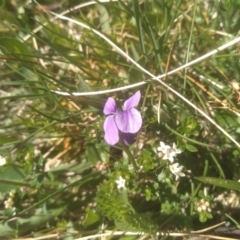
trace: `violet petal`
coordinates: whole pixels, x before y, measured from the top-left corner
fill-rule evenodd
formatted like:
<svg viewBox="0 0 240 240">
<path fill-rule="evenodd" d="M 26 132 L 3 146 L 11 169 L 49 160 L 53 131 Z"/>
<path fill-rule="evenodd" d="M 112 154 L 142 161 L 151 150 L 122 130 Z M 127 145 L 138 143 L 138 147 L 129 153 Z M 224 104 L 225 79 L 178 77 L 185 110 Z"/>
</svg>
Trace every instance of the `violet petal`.
<svg viewBox="0 0 240 240">
<path fill-rule="evenodd" d="M 134 108 L 124 111 L 118 108 L 115 117 L 115 121 L 118 128 L 121 132 L 126 133 L 134 133 L 138 132 L 142 125 L 142 118 L 140 112 Z"/>
<path fill-rule="evenodd" d="M 128 133 L 121 133 L 122 138 L 125 144 L 125 145 L 129 145 L 133 143 L 135 139 L 136 134 Z"/>
<path fill-rule="evenodd" d="M 114 118 L 115 117 L 114 115 L 110 115 L 105 119 L 103 127 L 105 133 L 104 138 L 107 143 L 111 145 L 115 145 L 119 140 L 119 132 L 116 124 Z"/>
<path fill-rule="evenodd" d="M 127 110 L 134 107 L 138 105 L 139 101 L 140 101 L 141 95 L 140 91 L 137 91 L 136 93 L 129 98 L 124 102 L 124 106 L 123 109 L 126 110 Z"/>
<path fill-rule="evenodd" d="M 103 112 L 105 115 L 114 114 L 116 113 L 117 107 L 115 100 L 113 98 L 109 97 L 106 102 L 104 107 Z"/>
</svg>

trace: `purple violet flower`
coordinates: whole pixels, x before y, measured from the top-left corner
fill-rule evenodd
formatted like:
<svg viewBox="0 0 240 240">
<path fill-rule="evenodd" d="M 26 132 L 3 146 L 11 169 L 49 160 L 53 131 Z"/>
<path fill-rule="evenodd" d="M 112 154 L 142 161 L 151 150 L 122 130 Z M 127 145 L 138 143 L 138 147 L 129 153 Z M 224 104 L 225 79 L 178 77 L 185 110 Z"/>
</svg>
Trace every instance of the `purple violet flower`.
<svg viewBox="0 0 240 240">
<path fill-rule="evenodd" d="M 124 102 L 123 109 L 118 108 L 114 99 L 109 97 L 104 106 L 103 113 L 107 116 L 104 122 L 104 129 L 105 133 L 104 138 L 107 143 L 111 145 L 114 145 L 119 142 L 120 135 L 126 145 L 131 144 L 134 140 L 135 135 L 140 129 L 142 125 L 142 118 L 140 113 L 137 109 L 133 108 L 136 107 L 140 101 L 141 95 L 140 91 L 137 91 L 136 93 Z"/>
</svg>

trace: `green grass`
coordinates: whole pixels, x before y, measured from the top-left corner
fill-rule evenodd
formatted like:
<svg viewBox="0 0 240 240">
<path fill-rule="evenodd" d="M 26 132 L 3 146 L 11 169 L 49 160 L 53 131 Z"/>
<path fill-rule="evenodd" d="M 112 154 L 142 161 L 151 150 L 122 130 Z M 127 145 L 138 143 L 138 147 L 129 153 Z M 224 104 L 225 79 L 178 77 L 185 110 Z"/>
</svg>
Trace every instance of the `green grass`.
<svg viewBox="0 0 240 240">
<path fill-rule="evenodd" d="M 0 237 L 4 239 L 78 239 L 90 239 L 105 236 L 121 236 L 125 231 L 130 239 L 140 238 L 139 233 L 155 239 L 159 234 L 162 239 L 184 239 L 188 236 L 216 235 L 212 229 L 228 226 L 238 227 L 240 219 L 236 213 L 240 208 L 238 195 L 240 174 L 239 169 L 240 146 L 239 71 L 239 1 L 156 1 L 101 1 L 81 3 L 81 1 L 61 0 L 58 5 L 53 1 L 14 1 L 1 1 L 0 52 L 0 107 L 0 156 L 8 162 L 0 167 Z M 143 117 L 143 124 L 133 144 L 128 147 L 121 144 L 110 146 L 104 140 L 104 119 L 103 108 L 108 97 L 113 97 L 120 105 L 139 89 L 141 93 L 141 101 L 137 108 Z M 176 180 L 170 169 L 171 162 L 163 159 L 165 154 L 157 151 L 160 141 L 172 147 L 174 142 L 182 152 L 173 158 L 183 169 L 184 176 Z M 126 189 L 118 189 L 116 181 L 121 175 L 126 181 Z M 216 239 L 229 239 L 227 235 L 217 234 Z"/>
</svg>

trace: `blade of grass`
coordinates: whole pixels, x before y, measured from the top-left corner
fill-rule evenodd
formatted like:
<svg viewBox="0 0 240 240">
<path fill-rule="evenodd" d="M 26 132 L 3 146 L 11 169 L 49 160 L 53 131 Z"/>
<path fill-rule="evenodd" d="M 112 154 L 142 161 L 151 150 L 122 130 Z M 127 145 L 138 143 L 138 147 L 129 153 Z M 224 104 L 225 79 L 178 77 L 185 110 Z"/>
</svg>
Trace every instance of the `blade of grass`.
<svg viewBox="0 0 240 240">
<path fill-rule="evenodd" d="M 143 35 L 141 19 L 142 19 L 140 15 L 141 15 L 139 4 L 139 1 L 137 0 L 133 0 L 134 12 L 136 23 L 138 34 L 138 38 L 140 43 L 140 47 L 143 54 L 144 56 L 146 53 L 144 41 L 144 35 Z"/>
<path fill-rule="evenodd" d="M 240 183 L 236 181 L 224 179 L 215 178 L 211 177 L 195 177 L 196 180 L 197 178 L 197 180 L 206 184 L 210 184 L 216 186 L 228 189 L 233 190 L 239 191 L 240 189 Z"/>
</svg>

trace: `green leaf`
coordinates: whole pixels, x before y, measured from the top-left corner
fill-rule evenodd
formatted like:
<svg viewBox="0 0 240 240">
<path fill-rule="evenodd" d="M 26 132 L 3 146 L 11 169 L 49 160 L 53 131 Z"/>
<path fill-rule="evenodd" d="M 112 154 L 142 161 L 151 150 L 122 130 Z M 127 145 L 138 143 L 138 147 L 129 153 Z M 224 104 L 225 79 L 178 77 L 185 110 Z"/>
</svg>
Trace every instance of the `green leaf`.
<svg viewBox="0 0 240 240">
<path fill-rule="evenodd" d="M 197 133 L 195 132 L 198 132 L 199 125 L 197 125 L 197 123 L 194 117 L 195 116 L 188 116 L 185 120 L 185 116 L 182 116 L 183 120 L 182 121 L 182 126 L 178 127 L 178 131 L 187 136 L 193 135 Z M 184 114 L 184 111 L 181 113 Z"/>
<path fill-rule="evenodd" d="M 77 85 L 76 83 L 77 89 L 79 92 L 90 92 L 95 90 L 84 80 L 80 74 L 77 74 L 78 78 Z M 97 96 L 93 96 L 91 97 L 95 97 Z"/>
<path fill-rule="evenodd" d="M 27 186 L 30 184 L 22 182 L 21 180 L 25 178 L 25 176 L 23 172 L 23 169 L 14 165 L 8 165 L 7 167 L 3 169 L 3 170 L 0 174 L 0 192 L 5 193 L 3 192 L 8 192 L 17 188 L 20 186 Z"/>
<path fill-rule="evenodd" d="M 100 16 L 100 20 L 101 26 L 102 31 L 104 31 L 110 34 L 111 34 L 111 29 L 112 29 L 110 25 L 110 21 L 111 17 L 109 15 L 107 10 L 105 6 L 101 4 L 97 4 L 98 11 Z"/>
<path fill-rule="evenodd" d="M 210 184 L 216 186 L 221 187 L 232 190 L 238 190 L 236 191 L 240 190 L 240 182 L 235 181 L 231 180 L 227 180 L 223 179 L 208 177 L 196 177 L 197 180 L 204 183 Z"/>
<path fill-rule="evenodd" d="M 143 75 L 142 71 L 139 70 L 135 65 L 131 65 L 131 66 L 128 71 L 129 77 L 128 76 L 129 83 L 134 83 L 139 82 L 143 80 Z M 145 59 L 142 57 L 140 58 L 134 44 L 131 41 L 131 48 L 134 60 L 139 64 L 143 66 L 144 66 L 145 62 Z"/>
<path fill-rule="evenodd" d="M 82 223 L 83 226 L 86 227 L 87 227 L 99 221 L 100 218 L 98 218 L 100 217 L 89 208 L 86 209 L 87 214 L 85 218 Z"/>
<path fill-rule="evenodd" d="M 207 212 L 205 212 L 205 214 L 208 219 L 212 219 L 213 218 L 211 213 Z"/>
<path fill-rule="evenodd" d="M 187 150 L 191 152 L 197 152 L 198 150 L 195 146 L 188 144 L 187 143 L 186 148 Z"/>
<path fill-rule="evenodd" d="M 100 96 L 93 95 L 86 97 L 76 97 L 83 105 L 88 104 L 86 105 L 92 106 L 99 109 L 100 108 L 102 109 L 106 100 L 107 99 L 101 96 Z M 78 92 L 90 92 L 94 91 L 94 87 L 93 89 L 84 79 L 79 73 L 78 76 L 78 80 L 76 85 Z"/>
<path fill-rule="evenodd" d="M 129 79 L 129 83 L 133 84 L 139 82 L 143 80 L 143 73 L 137 69 L 134 65 L 132 65 L 129 70 L 129 76 L 128 81 Z M 140 63 L 141 61 L 141 60 L 137 63 L 142 64 Z"/>
<path fill-rule="evenodd" d="M 65 208 L 57 208 L 59 209 L 54 209 L 40 214 L 36 214 L 32 216 L 28 217 L 20 218 L 22 217 L 16 217 L 8 221 L 4 221 L 0 226 L 0 237 L 4 237 L 9 236 L 15 237 L 16 233 L 23 233 L 40 226 L 44 224 L 58 216 L 64 209 Z"/>
<path fill-rule="evenodd" d="M 6 56 L 12 56 L 15 58 L 23 60 L 32 60 L 32 54 L 28 47 L 27 48 L 27 44 L 20 41 L 16 39 L 7 37 L 1 37 L 0 40 L 0 48 Z"/>
<path fill-rule="evenodd" d="M 187 129 L 190 131 L 195 129 L 197 124 L 195 118 L 193 116 L 189 116 L 187 119 L 186 124 Z"/>
<path fill-rule="evenodd" d="M 0 144 L 5 144 L 8 143 L 16 141 L 15 140 L 11 138 L 1 135 L 0 136 Z"/>
<path fill-rule="evenodd" d="M 138 164 L 142 166 L 142 171 L 146 172 L 154 168 L 154 163 L 151 156 L 151 153 L 143 149 L 142 154 L 137 160 Z"/>
<path fill-rule="evenodd" d="M 137 26 L 139 42 L 141 49 L 142 53 L 146 53 L 144 41 L 144 34 L 142 24 L 142 15 L 140 7 L 140 4 L 138 0 L 134 0 L 133 2 L 134 10 L 134 14 L 136 22 L 136 26 Z"/>
<path fill-rule="evenodd" d="M 90 161 L 94 166 L 97 162 L 97 161 L 101 159 L 98 149 L 97 149 L 95 144 L 88 144 L 87 147 L 87 153 L 88 161 Z"/>
<path fill-rule="evenodd" d="M 200 222 L 204 223 L 205 222 L 207 221 L 207 215 L 206 217 L 205 213 L 201 213 L 199 217 Z"/>
</svg>

